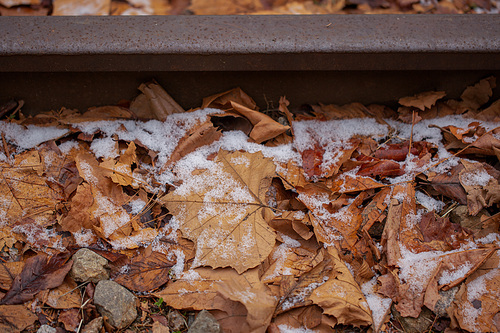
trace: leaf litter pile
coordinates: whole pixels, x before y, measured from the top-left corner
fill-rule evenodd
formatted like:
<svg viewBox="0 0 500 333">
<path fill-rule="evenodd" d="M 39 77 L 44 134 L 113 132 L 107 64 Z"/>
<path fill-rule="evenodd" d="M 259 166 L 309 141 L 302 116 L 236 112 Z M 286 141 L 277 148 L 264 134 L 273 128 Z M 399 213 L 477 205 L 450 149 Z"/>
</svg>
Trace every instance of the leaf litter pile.
<svg viewBox="0 0 500 333">
<path fill-rule="evenodd" d="M 259 111 L 255 101 L 238 88 L 204 99 L 200 109 L 185 111 L 156 82 L 140 85 L 141 94 L 132 101 L 115 106 L 94 107 L 83 113 L 65 108 L 28 117 L 13 103 L 2 106 L 2 114 L 9 117 L 1 122 L 0 237 L 0 331 L 35 331 L 42 325 L 58 327 L 58 331 L 80 331 L 97 318 L 105 319 L 94 332 L 130 329 L 134 331 L 187 331 L 196 313 L 208 309 L 225 332 L 312 332 L 355 331 L 392 332 L 443 331 L 496 332 L 500 330 L 500 214 L 498 210 L 500 199 L 500 101 L 490 101 L 496 78 L 489 77 L 465 89 L 459 100 L 445 99 L 445 91 L 431 91 L 400 99 L 397 111 L 381 105 L 307 105 L 294 110 L 283 96 L 277 109 Z M 76 281 L 72 268 L 77 249 L 87 248 L 107 263 L 109 278 L 135 294 L 133 322 L 119 324 L 96 304 L 98 280 Z M 175 330 L 169 320 L 173 311 L 184 320 Z"/>
</svg>

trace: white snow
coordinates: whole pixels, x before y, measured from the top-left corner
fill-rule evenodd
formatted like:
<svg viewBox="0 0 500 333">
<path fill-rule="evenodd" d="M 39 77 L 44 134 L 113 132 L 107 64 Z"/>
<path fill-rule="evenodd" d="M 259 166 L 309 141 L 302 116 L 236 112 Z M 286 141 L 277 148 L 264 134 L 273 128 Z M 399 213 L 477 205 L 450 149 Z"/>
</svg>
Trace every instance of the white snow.
<svg viewBox="0 0 500 333">
<path fill-rule="evenodd" d="M 62 129 L 55 127 L 42 127 L 33 125 L 23 126 L 14 123 L 0 122 L 0 133 L 3 133 L 7 141 L 12 143 L 18 147 L 18 152 L 33 148 L 44 142 L 57 139 L 63 136 L 69 132 L 67 129 Z"/>
<path fill-rule="evenodd" d="M 420 191 L 416 191 L 416 194 L 415 192 L 417 202 L 423 206 L 429 211 L 432 211 L 439 212 L 444 208 L 445 204 L 441 201 L 435 199 L 431 197 Z"/>
<path fill-rule="evenodd" d="M 374 328 L 379 328 L 383 321 L 391 305 L 392 301 L 390 298 L 385 298 L 376 292 L 377 275 L 369 281 L 365 283 L 361 286 L 361 290 L 365 297 L 372 314 Z"/>
</svg>

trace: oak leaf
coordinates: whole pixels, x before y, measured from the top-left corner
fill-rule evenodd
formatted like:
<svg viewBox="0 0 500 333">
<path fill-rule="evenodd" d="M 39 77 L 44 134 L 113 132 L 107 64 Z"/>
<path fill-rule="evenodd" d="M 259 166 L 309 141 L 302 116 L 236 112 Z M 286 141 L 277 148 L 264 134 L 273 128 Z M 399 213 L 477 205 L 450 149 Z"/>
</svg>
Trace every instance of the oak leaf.
<svg viewBox="0 0 500 333">
<path fill-rule="evenodd" d="M 251 154 L 238 152 L 231 153 L 224 151 L 220 151 L 213 167 L 198 174 L 194 174 L 192 178 L 162 198 L 161 201 L 179 221 L 183 236 L 196 243 L 196 253 L 192 268 L 207 265 L 217 268 L 230 266 L 234 268 L 240 273 L 259 264 L 266 259 L 275 244 L 275 233 L 263 218 L 263 210 L 269 209 L 265 203 L 265 195 L 270 185 L 275 172 L 275 167 L 272 161 L 266 158 L 260 153 Z"/>
<path fill-rule="evenodd" d="M 25 264 L 22 260 L 18 262 L 12 262 L 0 263 L 0 289 L 6 290 L 10 289 L 15 278 L 17 276 L 20 274 Z"/>
<path fill-rule="evenodd" d="M 72 278 L 66 277 L 63 283 L 59 286 L 49 291 L 45 303 L 53 308 L 58 309 L 80 308 L 82 304 L 80 292 L 76 283 Z"/>
</svg>

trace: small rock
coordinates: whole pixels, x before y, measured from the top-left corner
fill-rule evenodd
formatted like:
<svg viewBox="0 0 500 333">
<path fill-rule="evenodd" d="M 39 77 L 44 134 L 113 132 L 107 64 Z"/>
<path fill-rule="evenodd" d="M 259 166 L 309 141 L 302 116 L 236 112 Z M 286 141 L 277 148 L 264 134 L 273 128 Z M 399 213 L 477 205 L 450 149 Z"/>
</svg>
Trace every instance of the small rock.
<svg viewBox="0 0 500 333">
<path fill-rule="evenodd" d="M 136 297 L 128 290 L 114 281 L 106 280 L 102 280 L 96 285 L 94 296 L 94 303 L 101 315 L 108 317 L 110 324 L 119 329 L 123 328 L 131 324 L 137 318 L 136 301 Z"/>
<path fill-rule="evenodd" d="M 174 331 L 183 331 L 186 326 L 186 322 L 184 317 L 176 310 L 171 310 L 167 315 L 168 324 L 171 330 Z"/>
<path fill-rule="evenodd" d="M 196 317 L 194 321 L 188 331 L 188 333 L 222 333 L 222 331 L 219 324 L 213 315 L 209 312 L 203 309 Z"/>
<path fill-rule="evenodd" d="M 446 291 L 439 291 L 440 298 L 439 299 L 436 303 L 434 307 L 434 311 L 436 315 L 436 316 L 441 317 L 450 317 L 449 316 L 446 310 L 451 304 L 454 301 L 456 293 L 458 292 L 459 288 L 458 286 L 455 287 L 450 289 Z"/>
<path fill-rule="evenodd" d="M 392 315 L 400 322 L 403 328 L 404 332 L 409 333 L 416 333 L 427 332 L 431 326 L 434 320 L 434 316 L 433 312 L 428 309 L 424 307 L 421 312 L 418 318 L 406 317 L 402 317 L 399 312 L 395 309 L 393 304 L 391 308 Z"/>
<path fill-rule="evenodd" d="M 92 282 L 96 283 L 100 281 L 109 279 L 109 275 L 108 262 L 105 258 L 86 248 L 82 248 L 75 253 L 72 258 L 73 260 L 73 265 L 70 273 L 74 280 L 80 282 Z"/>
<path fill-rule="evenodd" d="M 89 322 L 82 330 L 81 333 L 98 333 L 100 332 L 103 325 L 103 319 L 102 317 L 98 317 Z"/>
<path fill-rule="evenodd" d="M 48 325 L 42 325 L 37 331 L 37 333 L 56 333 L 57 331 L 57 329 L 52 327 Z"/>
</svg>

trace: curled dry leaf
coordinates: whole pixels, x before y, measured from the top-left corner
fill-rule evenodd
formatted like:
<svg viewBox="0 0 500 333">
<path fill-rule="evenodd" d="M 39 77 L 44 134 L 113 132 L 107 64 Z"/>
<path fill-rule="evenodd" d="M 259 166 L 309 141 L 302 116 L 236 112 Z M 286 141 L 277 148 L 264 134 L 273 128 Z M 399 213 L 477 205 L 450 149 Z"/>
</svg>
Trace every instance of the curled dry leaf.
<svg viewBox="0 0 500 333">
<path fill-rule="evenodd" d="M 220 151 L 212 168 L 193 175 L 191 179 L 183 184 L 160 200 L 179 221 L 183 236 L 194 241 L 196 245 L 196 255 L 192 267 L 207 265 L 214 267 L 233 267 L 240 273 L 259 264 L 266 259 L 275 244 L 275 236 L 274 232 L 263 218 L 263 210 L 269 209 L 265 202 L 265 196 L 274 175 L 275 167 L 271 160 L 264 158 L 260 152 L 255 154 Z"/>
<path fill-rule="evenodd" d="M 25 264 L 22 260 L 18 262 L 0 262 L 0 289 L 6 290 L 10 289 L 14 280 L 21 272 Z"/>
</svg>

